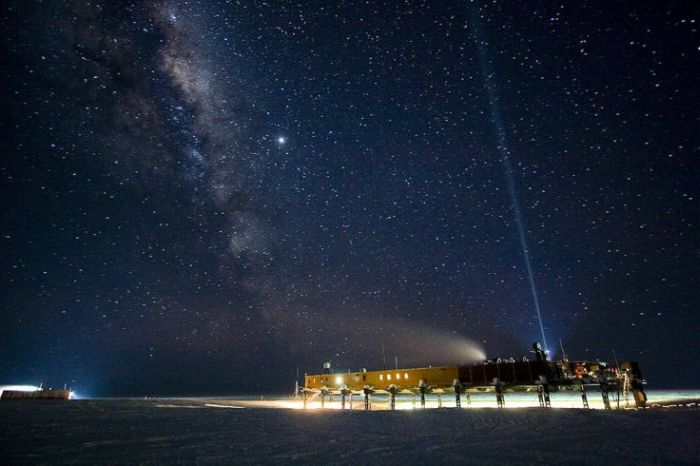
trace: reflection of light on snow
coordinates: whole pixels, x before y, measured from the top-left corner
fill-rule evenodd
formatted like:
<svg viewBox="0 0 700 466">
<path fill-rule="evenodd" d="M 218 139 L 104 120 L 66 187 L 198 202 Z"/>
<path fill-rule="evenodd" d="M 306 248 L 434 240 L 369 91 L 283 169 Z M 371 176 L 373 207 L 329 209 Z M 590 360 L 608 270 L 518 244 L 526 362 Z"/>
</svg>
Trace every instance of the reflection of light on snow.
<svg viewBox="0 0 700 466">
<path fill-rule="evenodd" d="M 302 398 L 266 398 L 258 400 L 248 399 L 230 399 L 202 400 L 201 404 L 155 404 L 160 408 L 218 408 L 283 409 L 303 411 L 305 406 Z M 521 411 L 574 409 L 584 411 L 580 391 L 551 392 L 552 408 L 539 408 L 537 392 L 505 393 L 505 411 Z M 695 408 L 700 400 L 700 390 L 676 391 L 651 390 L 647 392 L 649 399 L 649 409 L 658 408 L 668 409 Z M 461 398 L 461 410 L 472 410 L 484 412 L 494 412 L 498 410 L 494 391 L 471 393 L 471 405 L 464 393 Z M 340 395 L 327 396 L 322 404 L 321 394 L 309 394 L 305 411 L 312 415 L 321 415 L 325 412 L 336 412 L 342 409 L 342 399 Z M 457 410 L 454 394 L 444 393 L 439 401 L 436 393 L 425 395 L 426 409 L 442 408 L 447 411 Z M 420 398 L 416 395 L 415 402 L 412 394 L 399 394 L 396 399 L 396 410 L 421 412 Z M 371 411 L 387 411 L 391 409 L 389 394 L 378 394 L 370 397 Z M 346 396 L 345 410 L 364 411 L 364 394 L 354 393 L 352 397 Z M 587 391 L 590 407 L 595 410 L 605 410 L 599 389 L 592 388 Z M 621 398 L 619 410 L 637 410 L 645 408 L 636 408 L 633 400 L 628 407 Z M 613 411 L 617 408 L 616 398 L 610 398 Z"/>
<path fill-rule="evenodd" d="M 39 387 L 31 385 L 7 385 L 3 386 L 0 386 L 0 395 L 1 397 L 3 391 L 7 390 L 8 391 L 12 391 L 33 392 L 39 390 Z"/>
<path fill-rule="evenodd" d="M 245 409 L 245 407 L 243 406 L 231 405 L 227 405 L 211 403 L 205 403 L 205 405 L 203 406 L 214 408 L 236 409 Z"/>
<path fill-rule="evenodd" d="M 506 392 L 505 397 L 505 409 L 510 410 L 540 408 L 537 392 Z M 498 409 L 495 392 L 491 391 L 479 393 L 471 393 L 471 404 L 464 393 L 461 398 L 461 409 L 481 409 L 494 410 Z M 551 392 L 551 408 L 545 409 L 583 409 L 580 392 L 576 391 Z M 341 395 L 327 396 L 323 405 L 319 396 L 309 396 L 305 409 L 317 411 L 342 409 Z M 448 409 L 456 409 L 456 403 L 454 394 L 444 393 L 440 400 L 436 393 L 426 395 L 425 402 L 425 409 L 443 408 Z M 397 410 L 422 410 L 419 397 L 414 398 L 408 394 L 397 395 L 395 406 Z M 266 407 L 273 407 L 289 409 L 304 409 L 303 399 L 297 400 L 273 400 L 265 401 Z M 372 411 L 382 411 L 391 409 L 389 394 L 374 394 L 370 400 Z M 590 409 L 599 410 L 605 409 L 599 390 L 591 387 L 587 392 Z M 351 403 L 350 396 L 346 397 L 345 410 L 364 410 L 364 396 L 360 394 L 354 394 Z M 627 406 L 621 396 L 619 409 L 634 409 L 634 400 Z M 650 400 L 656 400 L 661 397 L 655 392 L 648 393 Z M 613 409 L 617 409 L 617 399 L 611 395 L 611 402 Z M 700 394 L 695 391 L 693 401 L 700 398 Z M 663 399 L 674 399 L 670 396 Z"/>
</svg>

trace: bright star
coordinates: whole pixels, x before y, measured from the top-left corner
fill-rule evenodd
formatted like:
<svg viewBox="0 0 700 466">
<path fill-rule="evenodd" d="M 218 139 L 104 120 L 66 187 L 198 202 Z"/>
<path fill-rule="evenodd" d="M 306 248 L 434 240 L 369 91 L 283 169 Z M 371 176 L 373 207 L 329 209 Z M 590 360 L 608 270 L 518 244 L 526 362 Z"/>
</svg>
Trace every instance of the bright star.
<svg viewBox="0 0 700 466">
<path fill-rule="evenodd" d="M 285 137 L 281 136 L 277 138 L 277 140 L 278 144 L 282 145 L 286 143 L 287 139 Z"/>
</svg>

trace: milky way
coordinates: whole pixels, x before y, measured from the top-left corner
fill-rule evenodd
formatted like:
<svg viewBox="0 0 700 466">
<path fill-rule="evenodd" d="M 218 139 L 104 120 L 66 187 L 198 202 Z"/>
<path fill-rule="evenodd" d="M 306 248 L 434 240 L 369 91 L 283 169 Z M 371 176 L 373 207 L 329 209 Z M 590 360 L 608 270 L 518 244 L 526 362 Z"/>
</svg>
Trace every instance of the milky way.
<svg viewBox="0 0 700 466">
<path fill-rule="evenodd" d="M 700 59 L 697 14 L 681 4 L 582 2 L 562 5 L 545 2 L 357 2 L 61 1 L 37 3 L 15 0 L 2 6 L 1 208 L 0 378 L 7 383 L 70 383 L 90 394 L 198 394 L 288 390 L 297 369 L 312 371 L 329 358 L 338 369 L 376 368 L 396 357 L 404 364 L 453 363 L 485 356 L 522 356 L 536 339 L 562 340 L 571 357 L 609 359 L 614 349 L 620 358 L 640 359 L 649 379 L 660 383 L 667 359 L 697 350 L 699 260 L 697 72 Z M 696 365 L 663 381 L 671 385 L 700 378 Z"/>
</svg>

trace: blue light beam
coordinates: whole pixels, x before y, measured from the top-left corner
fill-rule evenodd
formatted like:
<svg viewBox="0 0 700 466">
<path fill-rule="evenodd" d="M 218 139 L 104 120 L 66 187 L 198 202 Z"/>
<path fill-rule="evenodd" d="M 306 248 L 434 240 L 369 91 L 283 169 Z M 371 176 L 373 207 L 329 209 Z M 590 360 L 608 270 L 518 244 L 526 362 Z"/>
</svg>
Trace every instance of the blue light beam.
<svg viewBox="0 0 700 466">
<path fill-rule="evenodd" d="M 515 178 L 510 158 L 511 153 L 508 147 L 506 133 L 501 114 L 501 109 L 495 81 L 495 74 L 487 58 L 487 51 L 488 43 L 483 39 L 484 35 L 476 9 L 470 6 L 475 41 L 476 39 L 479 58 L 480 68 L 489 103 L 491 117 L 497 141 L 497 149 L 500 153 L 515 221 L 517 229 L 524 262 L 526 267 L 530 289 L 533 299 L 544 348 L 547 352 L 548 346 L 545 334 L 541 309 L 536 285 L 520 206 L 516 191 Z"/>
</svg>

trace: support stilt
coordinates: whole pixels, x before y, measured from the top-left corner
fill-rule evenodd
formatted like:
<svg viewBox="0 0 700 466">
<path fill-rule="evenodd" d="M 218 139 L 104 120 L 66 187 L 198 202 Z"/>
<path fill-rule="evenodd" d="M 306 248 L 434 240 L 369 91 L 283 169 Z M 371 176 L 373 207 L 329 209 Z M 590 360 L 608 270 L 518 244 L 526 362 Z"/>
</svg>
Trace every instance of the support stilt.
<svg viewBox="0 0 700 466">
<path fill-rule="evenodd" d="M 551 407 L 550 391 L 550 387 L 547 380 L 547 377 L 543 375 L 540 375 L 537 381 L 538 397 L 540 407 Z"/>
<path fill-rule="evenodd" d="M 371 391 L 370 387 L 366 386 L 363 388 L 364 398 L 364 409 L 367 411 L 371 409 L 370 402 L 370 397 Z"/>
<path fill-rule="evenodd" d="M 395 410 L 396 402 L 396 395 L 401 390 L 397 386 L 392 384 L 389 388 L 390 398 L 390 408 L 392 411 Z"/>
<path fill-rule="evenodd" d="M 461 394 L 464 390 L 464 388 L 459 379 L 457 379 L 457 378 L 453 380 L 453 384 L 452 385 L 454 390 L 456 407 L 459 408 L 461 407 Z"/>
<path fill-rule="evenodd" d="M 505 399 L 501 384 L 497 384 L 496 387 L 496 391 L 497 405 L 500 409 L 505 407 Z"/>
<path fill-rule="evenodd" d="M 586 391 L 585 386 L 582 382 L 580 386 L 581 395 L 584 409 L 589 409 L 589 404 Z"/>
<path fill-rule="evenodd" d="M 544 403 L 544 407 L 548 407 L 547 408 L 551 407 L 551 401 L 550 396 L 549 385 L 545 384 L 542 385 Z"/>
<path fill-rule="evenodd" d="M 604 405 L 606 410 L 610 410 L 611 406 L 609 396 L 609 392 L 607 384 L 605 382 L 601 382 L 600 385 L 601 393 Z"/>
<path fill-rule="evenodd" d="M 304 392 L 303 395 L 303 409 L 305 409 L 307 408 L 308 396 L 306 392 Z"/>
<path fill-rule="evenodd" d="M 346 397 L 345 393 L 342 393 L 341 396 L 341 409 L 345 410 L 346 401 Z"/>
<path fill-rule="evenodd" d="M 539 405 L 540 407 L 544 407 L 545 406 L 544 402 L 543 387 L 542 385 L 538 385 L 537 389 Z"/>
<path fill-rule="evenodd" d="M 644 391 L 643 385 L 643 381 L 635 378 L 631 382 L 631 386 L 633 395 L 635 402 L 635 406 L 639 408 L 642 407 L 646 407 L 647 396 Z"/>
<path fill-rule="evenodd" d="M 471 407 L 471 397 L 470 393 L 467 392 L 466 395 L 467 402 L 467 406 Z"/>
</svg>

